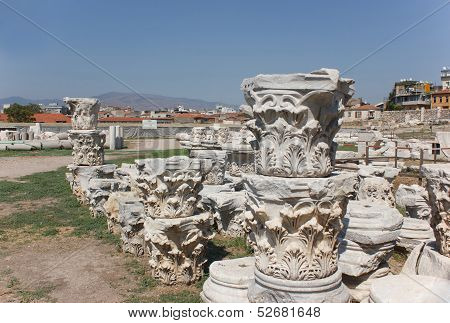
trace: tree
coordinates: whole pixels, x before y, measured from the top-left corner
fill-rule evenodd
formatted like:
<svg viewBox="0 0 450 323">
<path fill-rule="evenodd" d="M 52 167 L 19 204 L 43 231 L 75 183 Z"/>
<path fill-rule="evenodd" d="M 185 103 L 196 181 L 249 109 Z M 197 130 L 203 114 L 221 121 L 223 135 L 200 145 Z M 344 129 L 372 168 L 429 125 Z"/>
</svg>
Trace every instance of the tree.
<svg viewBox="0 0 450 323">
<path fill-rule="evenodd" d="M 42 111 L 38 104 L 34 104 L 22 105 L 15 103 L 8 108 L 4 110 L 4 113 L 7 114 L 9 123 L 10 122 L 14 122 L 27 123 L 33 122 L 35 121 L 33 115 L 36 113 L 41 113 Z"/>
</svg>

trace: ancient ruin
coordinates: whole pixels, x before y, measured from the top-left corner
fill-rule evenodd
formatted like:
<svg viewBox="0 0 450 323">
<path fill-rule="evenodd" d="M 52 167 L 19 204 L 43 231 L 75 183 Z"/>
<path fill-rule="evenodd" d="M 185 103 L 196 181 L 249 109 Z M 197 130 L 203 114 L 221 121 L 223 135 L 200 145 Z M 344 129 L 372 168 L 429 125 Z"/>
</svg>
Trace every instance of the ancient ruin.
<svg viewBox="0 0 450 323">
<path fill-rule="evenodd" d="M 139 194 L 144 203 L 146 216 L 144 227 L 145 239 L 150 258 L 149 263 L 153 276 L 166 284 L 185 283 L 193 283 L 203 276 L 203 266 L 206 261 L 205 254 L 205 248 L 207 241 L 213 237 L 212 226 L 212 215 L 208 212 L 200 213 L 197 206 L 200 198 L 199 194 L 206 174 L 212 167 L 212 160 L 183 157 L 173 157 L 165 159 L 159 158 L 135 161 L 138 169 L 137 185 L 140 190 Z"/>
<path fill-rule="evenodd" d="M 344 173 L 330 175 L 334 149 L 332 141 L 335 133 L 339 130 L 344 102 L 353 95 L 352 80 L 340 79 L 338 71 L 323 69 L 309 74 L 263 75 L 244 80 L 241 87 L 255 119 L 249 122 L 249 127 L 255 136 L 256 175 L 243 175 L 244 184 L 250 198 L 246 221 L 251 231 L 249 236 L 255 251 L 255 279 L 250 283 L 248 297 L 251 302 L 347 302 L 350 296 L 341 280 L 341 273 L 338 266 L 337 237 L 342 226 L 341 218 L 345 213 L 348 197 L 355 193 L 356 174 Z"/>
</svg>

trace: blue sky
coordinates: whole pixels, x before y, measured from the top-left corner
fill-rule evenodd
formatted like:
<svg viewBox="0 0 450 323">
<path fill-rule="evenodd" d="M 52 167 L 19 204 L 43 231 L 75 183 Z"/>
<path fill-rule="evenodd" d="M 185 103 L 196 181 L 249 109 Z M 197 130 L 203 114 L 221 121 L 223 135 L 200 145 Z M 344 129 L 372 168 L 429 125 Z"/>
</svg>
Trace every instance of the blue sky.
<svg viewBox="0 0 450 323">
<path fill-rule="evenodd" d="M 130 92 L 127 88 L 86 62 L 50 37 L 6 8 L 1 2 L 6 2 L 31 19 L 50 31 L 139 92 L 220 101 L 239 105 L 243 100 L 240 85 L 243 78 L 262 73 L 280 73 L 307 72 L 323 67 L 346 69 L 443 4 L 446 0 L 408 1 L 234 1 L 181 1 L 56 0 L 38 1 L 0 0 L 0 97 L 17 96 L 32 98 L 57 98 L 65 96 L 90 96 L 112 91 Z M 450 66 L 450 4 L 446 7 L 344 75 L 356 80 L 356 95 L 375 103 L 387 96 L 394 82 L 402 78 L 410 78 L 438 82 L 441 66 Z"/>
</svg>

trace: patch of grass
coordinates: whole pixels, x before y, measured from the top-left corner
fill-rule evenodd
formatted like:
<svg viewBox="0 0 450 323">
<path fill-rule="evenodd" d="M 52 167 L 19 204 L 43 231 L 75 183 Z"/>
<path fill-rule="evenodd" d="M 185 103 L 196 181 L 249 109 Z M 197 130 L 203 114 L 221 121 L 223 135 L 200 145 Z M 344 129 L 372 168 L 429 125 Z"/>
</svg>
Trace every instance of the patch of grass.
<svg viewBox="0 0 450 323">
<path fill-rule="evenodd" d="M 118 158 L 109 162 L 115 164 L 119 166 L 123 163 L 134 163 L 135 159 L 156 158 L 167 158 L 173 156 L 188 156 L 188 149 L 169 149 L 168 150 L 164 150 L 142 151 L 137 151 L 133 153 L 125 152 L 128 156 Z"/>
<path fill-rule="evenodd" d="M 192 291 L 183 290 L 183 291 L 175 293 L 168 294 L 164 294 L 160 295 L 159 300 L 159 302 L 166 303 L 198 303 L 202 302 L 202 301 L 200 297 L 201 296 L 196 293 L 190 292 Z"/>
<path fill-rule="evenodd" d="M 339 151 L 347 151 L 358 152 L 358 146 L 356 145 L 339 145 L 337 149 Z"/>
<path fill-rule="evenodd" d="M 19 280 L 15 277 L 11 277 L 9 281 L 8 282 L 6 287 L 8 288 L 12 288 L 16 287 L 19 283 Z"/>
<path fill-rule="evenodd" d="M 403 214 L 401 215 L 405 217 L 407 216 L 406 213 L 406 208 L 400 206 L 396 204 L 396 209 L 401 213 L 399 214 Z"/>
<path fill-rule="evenodd" d="M 404 263 L 407 259 L 407 255 L 396 250 L 395 250 L 391 256 L 393 260 L 400 263 Z"/>
<path fill-rule="evenodd" d="M 38 301 L 50 302 L 54 300 L 48 295 L 55 289 L 56 286 L 49 284 L 44 286 L 36 288 L 37 289 L 31 290 L 18 290 L 17 293 L 20 297 L 20 301 L 24 303 L 28 303 Z"/>
</svg>

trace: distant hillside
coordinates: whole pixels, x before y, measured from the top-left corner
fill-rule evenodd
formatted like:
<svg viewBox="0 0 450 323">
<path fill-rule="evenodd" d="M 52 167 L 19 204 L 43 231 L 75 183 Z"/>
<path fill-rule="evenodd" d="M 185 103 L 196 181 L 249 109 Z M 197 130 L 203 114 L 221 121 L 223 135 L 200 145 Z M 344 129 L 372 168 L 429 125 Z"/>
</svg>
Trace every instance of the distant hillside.
<svg viewBox="0 0 450 323">
<path fill-rule="evenodd" d="M 47 104 L 56 102 L 61 103 L 62 103 L 62 98 L 60 99 L 29 99 L 17 96 L 13 96 L 13 97 L 4 98 L 0 98 L 0 107 L 4 104 L 8 104 L 17 103 L 23 105 L 25 105 L 29 103 L 42 104 Z"/>
<path fill-rule="evenodd" d="M 196 108 L 201 110 L 214 108 L 217 105 L 229 105 L 219 102 L 214 102 L 198 99 L 180 98 L 149 94 L 143 94 L 139 95 L 132 93 L 110 92 L 96 96 L 102 103 L 115 106 L 131 106 L 138 110 L 150 110 L 158 108 L 175 108 L 181 105 L 187 108 Z"/>
<path fill-rule="evenodd" d="M 236 105 L 232 105 L 219 102 L 214 102 L 198 99 L 180 98 L 149 94 L 143 94 L 139 95 L 132 93 L 110 92 L 95 96 L 95 97 L 99 99 L 103 105 L 122 106 L 120 107 L 130 106 L 139 111 L 146 110 L 153 110 L 159 108 L 175 108 L 181 105 L 187 108 L 194 108 L 202 110 L 215 108 L 216 105 L 223 105 L 231 107 L 237 107 Z M 30 103 L 45 104 L 54 103 L 52 102 L 62 103 L 62 98 L 56 99 L 29 99 L 21 97 L 10 97 L 6 98 L 0 98 L 0 105 L 13 103 L 26 104 Z"/>
</svg>

